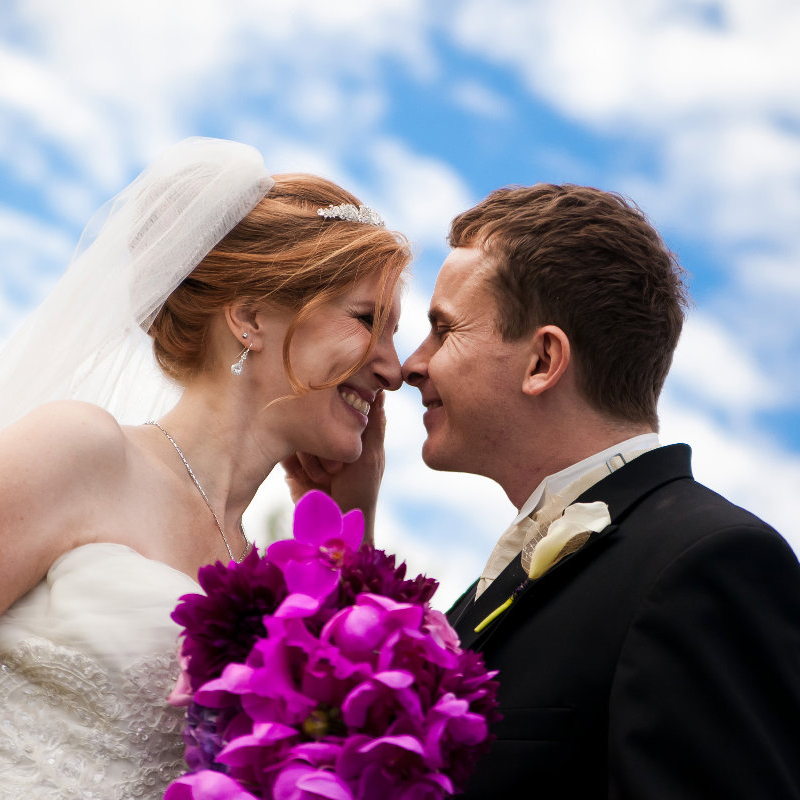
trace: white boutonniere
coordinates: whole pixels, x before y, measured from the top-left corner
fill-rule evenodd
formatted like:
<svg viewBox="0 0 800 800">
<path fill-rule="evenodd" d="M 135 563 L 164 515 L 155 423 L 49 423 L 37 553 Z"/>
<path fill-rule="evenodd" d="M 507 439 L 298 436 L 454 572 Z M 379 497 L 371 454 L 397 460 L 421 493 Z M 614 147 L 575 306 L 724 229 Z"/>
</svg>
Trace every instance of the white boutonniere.
<svg viewBox="0 0 800 800">
<path fill-rule="evenodd" d="M 572 504 L 565 509 L 564 513 L 549 525 L 545 534 L 536 544 L 530 559 L 526 580 L 516 588 L 510 597 L 482 620 L 474 629 L 476 633 L 480 632 L 510 607 L 516 598 L 530 582 L 539 578 L 566 556 L 582 547 L 593 532 L 600 532 L 612 523 L 606 502 L 598 502 Z"/>
<path fill-rule="evenodd" d="M 534 580 L 540 577 L 563 557 L 575 551 L 585 544 L 592 532 L 599 532 L 609 525 L 611 521 L 607 503 L 598 501 L 591 503 L 579 503 L 568 506 L 562 515 L 550 524 L 545 535 L 537 544 L 531 557 L 528 572 L 528 578 Z"/>
</svg>

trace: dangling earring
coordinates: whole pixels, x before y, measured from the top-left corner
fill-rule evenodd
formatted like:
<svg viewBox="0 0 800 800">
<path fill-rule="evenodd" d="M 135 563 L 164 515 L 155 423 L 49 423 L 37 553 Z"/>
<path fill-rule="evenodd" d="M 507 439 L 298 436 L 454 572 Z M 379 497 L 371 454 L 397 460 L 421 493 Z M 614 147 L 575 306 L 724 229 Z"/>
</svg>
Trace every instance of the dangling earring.
<svg viewBox="0 0 800 800">
<path fill-rule="evenodd" d="M 240 354 L 237 361 L 230 366 L 231 372 L 234 376 L 238 376 L 242 374 L 244 364 L 250 350 L 250 345 L 247 346 Z M 244 332 L 241 337 L 244 339 L 248 338 L 248 332 Z"/>
</svg>

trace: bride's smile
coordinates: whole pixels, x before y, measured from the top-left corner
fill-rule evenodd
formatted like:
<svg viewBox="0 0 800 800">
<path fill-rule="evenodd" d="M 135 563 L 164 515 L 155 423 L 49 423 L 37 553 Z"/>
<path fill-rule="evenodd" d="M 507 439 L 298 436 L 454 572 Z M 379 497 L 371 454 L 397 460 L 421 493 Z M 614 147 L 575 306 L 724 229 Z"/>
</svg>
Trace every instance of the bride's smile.
<svg viewBox="0 0 800 800">
<path fill-rule="evenodd" d="M 365 424 L 371 407 L 370 403 L 360 397 L 347 387 L 340 387 L 339 390 L 340 395 L 345 402 L 346 403 L 365 417 Z"/>
<path fill-rule="evenodd" d="M 361 437 L 374 401 L 381 391 L 398 389 L 402 381 L 399 359 L 394 344 L 394 337 L 400 314 L 400 287 L 396 287 L 391 297 L 384 300 L 380 294 L 380 276 L 376 274 L 360 281 L 342 294 L 321 306 L 298 327 L 292 339 L 290 351 L 290 364 L 298 380 L 310 390 L 279 406 L 285 415 L 287 443 L 296 450 L 320 453 L 327 458 L 348 462 L 356 459 L 361 453 Z M 374 343 L 373 330 L 377 310 L 386 314 L 386 323 Z M 351 371 L 362 361 L 356 372 Z"/>
</svg>

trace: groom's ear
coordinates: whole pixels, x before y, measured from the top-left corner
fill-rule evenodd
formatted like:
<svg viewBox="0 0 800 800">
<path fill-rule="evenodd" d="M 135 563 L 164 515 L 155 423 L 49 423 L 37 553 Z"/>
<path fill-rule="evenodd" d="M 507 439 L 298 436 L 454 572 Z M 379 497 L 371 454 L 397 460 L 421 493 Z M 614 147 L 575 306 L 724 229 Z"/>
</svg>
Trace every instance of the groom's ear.
<svg viewBox="0 0 800 800">
<path fill-rule="evenodd" d="M 546 325 L 536 330 L 531 339 L 530 355 L 522 386 L 523 392 L 530 396 L 536 396 L 556 386 L 566 371 L 571 357 L 571 351 L 569 339 L 562 329 L 554 325 Z"/>
</svg>

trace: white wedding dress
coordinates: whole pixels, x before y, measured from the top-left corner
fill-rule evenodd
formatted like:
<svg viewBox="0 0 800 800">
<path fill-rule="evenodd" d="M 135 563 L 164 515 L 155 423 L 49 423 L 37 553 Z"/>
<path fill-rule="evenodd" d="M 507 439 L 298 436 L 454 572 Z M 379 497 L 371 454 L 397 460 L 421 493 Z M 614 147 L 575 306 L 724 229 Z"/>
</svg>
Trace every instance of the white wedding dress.
<svg viewBox="0 0 800 800">
<path fill-rule="evenodd" d="M 179 628 L 169 617 L 180 595 L 200 591 L 198 584 L 184 574 L 118 543 L 87 544 L 66 553 L 53 564 L 45 579 L 0 617 L 0 799 L 5 800 L 116 800 L 124 798 L 162 799 L 165 786 L 183 770 L 183 709 L 173 708 L 165 702 L 178 674 L 176 650 Z"/>
</svg>

